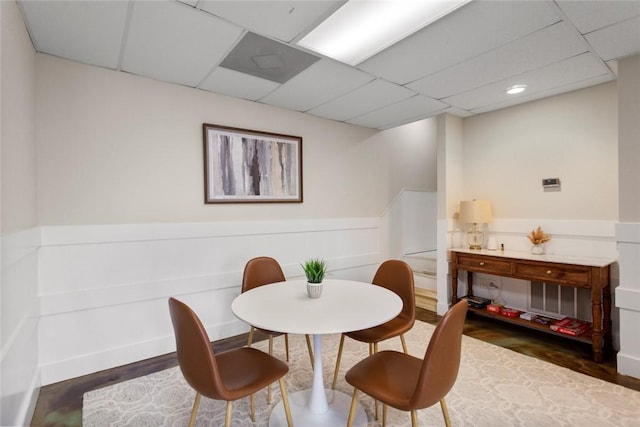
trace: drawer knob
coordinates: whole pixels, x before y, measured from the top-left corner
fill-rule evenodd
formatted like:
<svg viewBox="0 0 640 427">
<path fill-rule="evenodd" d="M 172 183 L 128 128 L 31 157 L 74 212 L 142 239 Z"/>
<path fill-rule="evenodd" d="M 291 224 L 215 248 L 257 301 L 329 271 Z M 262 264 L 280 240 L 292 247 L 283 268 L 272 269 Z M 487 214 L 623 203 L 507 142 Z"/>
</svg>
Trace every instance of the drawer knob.
<svg viewBox="0 0 640 427">
<path fill-rule="evenodd" d="M 547 274 L 549 275 L 553 272 L 551 270 L 547 270 L 546 273 Z"/>
<path fill-rule="evenodd" d="M 480 266 L 484 266 L 486 264 L 484 262 L 480 262 L 479 264 Z"/>
</svg>

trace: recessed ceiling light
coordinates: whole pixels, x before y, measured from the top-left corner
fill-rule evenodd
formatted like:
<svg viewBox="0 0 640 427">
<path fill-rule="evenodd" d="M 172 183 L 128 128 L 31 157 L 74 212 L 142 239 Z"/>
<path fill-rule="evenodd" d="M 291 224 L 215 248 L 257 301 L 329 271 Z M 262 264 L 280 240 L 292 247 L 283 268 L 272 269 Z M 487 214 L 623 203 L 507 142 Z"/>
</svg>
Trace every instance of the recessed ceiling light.
<svg viewBox="0 0 640 427">
<path fill-rule="evenodd" d="M 299 41 L 298 45 L 348 64 L 355 65 L 410 35 L 422 28 L 459 8 L 472 0 L 386 0 L 370 1 L 352 0 L 347 2 L 334 13 Z"/>
<path fill-rule="evenodd" d="M 506 91 L 506 93 L 511 95 L 520 93 L 526 90 L 527 86 L 528 85 L 516 85 L 509 87 Z"/>
</svg>

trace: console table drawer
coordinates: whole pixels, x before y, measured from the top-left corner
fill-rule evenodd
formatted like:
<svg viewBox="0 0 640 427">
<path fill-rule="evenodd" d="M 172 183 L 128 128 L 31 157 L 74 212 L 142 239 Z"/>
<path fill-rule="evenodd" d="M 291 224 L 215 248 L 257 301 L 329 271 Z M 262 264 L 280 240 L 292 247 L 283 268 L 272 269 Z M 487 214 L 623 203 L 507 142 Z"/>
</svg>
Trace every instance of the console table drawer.
<svg viewBox="0 0 640 427">
<path fill-rule="evenodd" d="M 490 259 L 492 258 L 483 257 L 483 258 L 471 256 L 458 255 L 457 261 L 459 269 L 470 270 L 478 272 L 494 272 L 494 274 L 504 273 L 509 274 L 511 271 L 511 264 L 508 260 Z"/>
<path fill-rule="evenodd" d="M 582 269 L 577 267 L 569 268 L 565 265 L 561 266 L 545 265 L 535 265 L 517 262 L 515 265 L 515 272 L 516 276 L 529 278 L 532 280 L 538 280 L 548 282 L 552 282 L 564 284 L 569 284 L 577 286 L 590 286 L 590 269 L 586 268 Z"/>
</svg>

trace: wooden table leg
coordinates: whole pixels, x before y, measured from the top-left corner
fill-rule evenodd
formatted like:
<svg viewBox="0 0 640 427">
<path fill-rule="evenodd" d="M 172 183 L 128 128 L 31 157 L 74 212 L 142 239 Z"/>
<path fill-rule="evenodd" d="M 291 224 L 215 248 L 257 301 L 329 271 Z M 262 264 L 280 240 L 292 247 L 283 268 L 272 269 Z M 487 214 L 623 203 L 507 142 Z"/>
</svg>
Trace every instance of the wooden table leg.
<svg viewBox="0 0 640 427">
<path fill-rule="evenodd" d="M 593 284 L 591 291 L 592 313 L 592 343 L 593 357 L 596 362 L 602 362 L 602 344 L 603 334 L 602 325 L 603 321 L 602 310 L 602 290 L 599 284 L 597 285 Z"/>
</svg>

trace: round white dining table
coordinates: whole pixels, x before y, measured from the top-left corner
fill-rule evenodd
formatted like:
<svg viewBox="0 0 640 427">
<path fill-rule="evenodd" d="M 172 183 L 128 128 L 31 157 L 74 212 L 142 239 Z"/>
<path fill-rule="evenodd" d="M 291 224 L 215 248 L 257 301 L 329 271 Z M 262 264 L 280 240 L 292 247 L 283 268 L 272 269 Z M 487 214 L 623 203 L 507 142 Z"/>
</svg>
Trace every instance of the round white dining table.
<svg viewBox="0 0 640 427">
<path fill-rule="evenodd" d="M 324 427 L 346 425 L 351 400 L 351 396 L 336 390 L 325 389 L 322 373 L 322 354 L 321 343 L 323 335 L 361 330 L 381 324 L 397 316 L 402 309 L 403 303 L 399 296 L 386 288 L 368 283 L 347 280 L 325 279 L 321 297 L 314 299 L 307 296 L 305 280 L 293 280 L 261 286 L 241 294 L 232 302 L 232 311 L 238 318 L 255 327 L 284 333 L 313 335 L 314 347 L 314 366 L 312 389 L 290 393 L 289 398 L 294 425 L 307 427 L 320 426 Z M 273 410 L 270 417 L 269 425 L 274 427 L 287 426 L 282 401 Z M 367 426 L 367 416 L 359 404 L 353 425 L 360 426 Z"/>
</svg>

